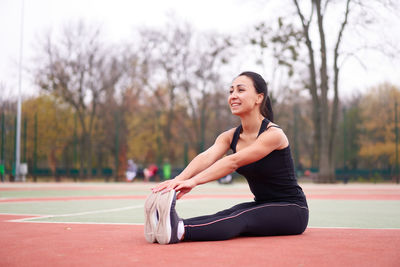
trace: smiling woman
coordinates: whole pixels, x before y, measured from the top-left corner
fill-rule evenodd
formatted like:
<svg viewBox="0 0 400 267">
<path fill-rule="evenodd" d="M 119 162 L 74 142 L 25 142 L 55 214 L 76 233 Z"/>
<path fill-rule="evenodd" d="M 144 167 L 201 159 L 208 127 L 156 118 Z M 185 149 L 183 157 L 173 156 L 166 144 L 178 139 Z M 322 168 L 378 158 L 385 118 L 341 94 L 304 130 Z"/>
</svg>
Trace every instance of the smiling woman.
<svg viewBox="0 0 400 267">
<path fill-rule="evenodd" d="M 273 114 L 265 80 L 259 74 L 252 72 L 243 72 L 232 81 L 228 102 L 233 114 L 241 118 L 241 125 L 223 133 L 217 138 L 213 146 L 193 159 L 183 172 L 173 179 L 161 183 L 155 187 L 145 203 L 145 236 L 148 243 L 157 242 L 161 244 L 169 244 L 184 241 L 203 241 L 224 240 L 243 235 L 261 236 L 302 234 L 308 223 L 308 208 L 306 198 L 296 178 L 288 140 L 281 128 L 273 123 Z M 203 216 L 181 220 L 175 210 L 176 200 L 188 193 L 195 187 L 218 179 L 227 175 L 235 170 L 245 177 L 254 196 L 254 201 L 240 204 L 212 215 Z M 230 148 L 234 152 L 230 156 L 224 156 Z"/>
<path fill-rule="evenodd" d="M 250 72 L 243 72 L 238 76 L 236 80 L 237 84 L 232 84 L 230 88 L 230 95 L 228 101 L 231 108 L 232 114 L 237 115 L 234 111 L 235 108 L 241 106 L 241 99 L 246 99 L 246 93 L 249 94 L 255 89 L 257 93 L 256 95 L 257 101 L 256 99 L 255 103 L 260 106 L 260 111 L 261 115 L 273 122 L 273 114 L 270 97 L 269 98 L 267 85 L 264 79 L 260 75 Z"/>
</svg>

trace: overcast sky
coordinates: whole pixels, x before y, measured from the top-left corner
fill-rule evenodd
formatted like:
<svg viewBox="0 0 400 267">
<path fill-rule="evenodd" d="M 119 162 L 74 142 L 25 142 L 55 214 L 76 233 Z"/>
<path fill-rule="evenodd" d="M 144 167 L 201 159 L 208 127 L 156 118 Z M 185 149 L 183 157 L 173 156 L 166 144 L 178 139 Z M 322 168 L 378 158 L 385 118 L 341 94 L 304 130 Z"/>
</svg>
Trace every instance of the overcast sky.
<svg viewBox="0 0 400 267">
<path fill-rule="evenodd" d="M 269 6 L 259 4 L 264 1 L 213 0 L 190 1 L 186 0 L 64 0 L 25 0 L 23 50 L 23 65 L 31 64 L 31 60 L 35 53 L 34 47 L 35 39 L 49 29 L 56 31 L 64 24 L 82 19 L 87 22 L 101 25 L 107 39 L 111 42 L 129 40 L 134 28 L 141 25 L 154 26 L 160 26 L 165 22 L 168 13 L 174 13 L 180 18 L 186 20 L 199 30 L 210 30 L 224 33 L 237 34 L 277 11 L 271 5 L 278 2 L 269 1 Z M 18 68 L 20 37 L 21 6 L 22 0 L 0 0 L 0 83 L 2 84 L 0 94 L 8 94 L 17 92 L 18 84 Z M 400 86 L 399 61 L 384 57 L 376 54 L 361 54 L 366 70 L 355 60 L 349 63 L 342 73 L 341 94 L 347 96 L 356 91 L 361 91 L 368 87 L 373 86 L 381 82 L 388 81 Z M 25 73 L 23 77 L 22 88 L 24 95 L 32 95 L 36 92 Z M 391 25 L 393 32 L 393 37 L 399 35 L 400 22 L 396 25 Z M 242 65 L 247 69 L 253 64 L 254 59 Z"/>
</svg>

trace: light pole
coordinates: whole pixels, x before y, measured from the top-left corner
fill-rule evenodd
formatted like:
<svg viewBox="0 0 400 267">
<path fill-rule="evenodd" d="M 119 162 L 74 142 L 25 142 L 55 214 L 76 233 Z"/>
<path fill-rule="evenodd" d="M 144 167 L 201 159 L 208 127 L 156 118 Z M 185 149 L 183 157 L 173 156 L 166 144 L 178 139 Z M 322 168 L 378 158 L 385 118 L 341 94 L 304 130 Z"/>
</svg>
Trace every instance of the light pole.
<svg viewBox="0 0 400 267">
<path fill-rule="evenodd" d="M 19 71 L 18 92 L 17 114 L 16 140 L 16 148 L 15 169 L 15 181 L 19 181 L 20 177 L 20 147 L 21 125 L 21 98 L 22 76 L 22 71 L 23 49 L 23 36 L 24 14 L 24 0 L 22 0 L 21 9 L 21 16 L 20 41 L 19 62 Z"/>
<path fill-rule="evenodd" d="M 395 154 L 396 158 L 395 156 L 396 163 L 395 161 L 396 171 L 396 182 L 398 185 L 399 181 L 399 157 L 398 153 L 399 135 L 398 123 L 397 110 L 397 100 L 395 103 L 395 132 L 396 144 L 395 149 L 396 149 Z"/>
</svg>

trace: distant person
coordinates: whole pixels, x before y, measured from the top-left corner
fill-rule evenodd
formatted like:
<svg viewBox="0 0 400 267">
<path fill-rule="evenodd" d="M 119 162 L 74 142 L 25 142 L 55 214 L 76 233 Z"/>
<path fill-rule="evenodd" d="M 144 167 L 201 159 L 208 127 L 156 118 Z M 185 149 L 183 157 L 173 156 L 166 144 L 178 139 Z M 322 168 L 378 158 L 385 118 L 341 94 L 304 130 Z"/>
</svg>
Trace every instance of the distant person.
<svg viewBox="0 0 400 267">
<path fill-rule="evenodd" d="M 224 240 L 240 236 L 260 236 L 295 235 L 303 233 L 307 227 L 309 212 L 306 199 L 301 187 L 297 183 L 294 166 L 288 139 L 282 129 L 273 122 L 273 114 L 266 83 L 260 75 L 253 72 L 243 72 L 233 80 L 229 90 L 228 103 L 232 113 L 241 119 L 242 124 L 219 135 L 214 144 L 209 149 L 195 157 L 182 173 L 171 180 L 165 181 L 156 186 L 145 202 L 145 237 L 148 242 L 157 242 L 161 244 L 169 244 L 184 241 L 209 241 Z M 175 209 L 176 200 L 188 193 L 196 186 L 216 180 L 229 174 L 236 171 L 247 179 L 250 188 L 255 197 L 254 201 L 239 204 L 231 208 L 209 215 L 186 219 L 181 219 Z M 224 157 L 230 148 L 234 153 Z"/>
<path fill-rule="evenodd" d="M 126 178 L 127 182 L 132 182 L 136 176 L 137 174 L 137 166 L 134 161 L 130 159 L 129 161 L 128 159 L 128 165 L 126 173 Z"/>
<path fill-rule="evenodd" d="M 156 177 L 158 170 L 158 168 L 156 164 L 152 164 L 150 165 L 146 168 L 144 170 L 144 174 L 145 182 L 149 182 L 151 178 Z"/>
<path fill-rule="evenodd" d="M 171 177 L 171 165 L 168 161 L 164 163 L 163 166 L 163 179 L 165 180 L 169 180 Z"/>
</svg>

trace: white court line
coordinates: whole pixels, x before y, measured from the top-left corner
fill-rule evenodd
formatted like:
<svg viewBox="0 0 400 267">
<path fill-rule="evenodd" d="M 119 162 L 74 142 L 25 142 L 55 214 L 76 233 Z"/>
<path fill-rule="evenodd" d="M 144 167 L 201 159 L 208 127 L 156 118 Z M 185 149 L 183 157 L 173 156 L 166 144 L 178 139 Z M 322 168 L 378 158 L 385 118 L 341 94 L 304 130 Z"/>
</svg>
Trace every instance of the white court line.
<svg viewBox="0 0 400 267">
<path fill-rule="evenodd" d="M 138 226 L 142 226 L 145 224 L 143 223 L 114 223 L 108 222 L 110 223 L 100 222 L 67 222 L 69 221 L 63 222 L 59 222 L 41 221 L 25 221 L 11 220 L 6 222 L 25 223 L 52 224 L 68 224 L 87 225 L 123 225 Z M 31 218 L 34 219 L 36 218 Z"/>
<path fill-rule="evenodd" d="M 0 212 L 0 216 L 3 215 L 7 215 L 14 216 L 12 215 L 19 216 L 36 216 L 40 217 L 42 216 L 46 216 L 48 215 L 40 214 L 36 214 L 20 213 L 4 213 Z"/>
<path fill-rule="evenodd" d="M 18 219 L 14 220 L 10 220 L 7 222 L 24 222 L 36 219 L 56 218 L 59 217 L 68 217 L 84 215 L 93 214 L 103 213 L 120 211 L 125 210 L 140 208 L 142 208 L 145 206 L 141 205 L 137 205 L 135 206 L 131 206 L 119 208 L 110 209 L 98 210 L 83 212 L 66 214 L 56 215 L 50 215 L 40 216 L 32 218 L 31 217 L 27 218 Z"/>
<path fill-rule="evenodd" d="M 138 225 L 143 225 L 143 223 L 141 224 L 129 223 L 99 223 L 93 222 L 95 223 L 77 222 L 51 222 L 31 221 L 33 220 L 51 218 L 64 217 L 68 217 L 84 215 L 93 214 L 112 212 L 116 212 L 125 210 L 141 208 L 145 208 L 143 204 L 140 205 L 123 207 L 119 208 L 101 210 L 97 210 L 84 212 L 65 214 L 56 215 L 52 215 L 18 214 L 10 214 L 0 213 L 0 214 L 7 215 L 18 215 L 34 216 L 36 217 L 31 217 L 12 220 L 8 220 L 7 222 L 19 222 L 42 223 L 64 223 L 85 224 L 107 224 Z M 196 200 L 198 199 L 186 199 L 184 200 L 180 200 L 180 204 L 181 203 L 191 202 Z"/>
<path fill-rule="evenodd" d="M 132 200 L 129 198 L 125 198 L 115 199 L 111 198 L 97 199 L 93 198 L 85 199 L 77 199 L 79 198 L 74 199 L 67 197 L 64 199 L 58 198 L 60 199 L 52 199 L 52 197 L 42 197 L 44 198 L 36 199 L 29 199 L 25 200 L 24 198 L 8 198 L 4 200 L 18 200 L 16 201 L 1 201 L 1 198 L 0 201 L 0 206 L 1 204 L 5 204 L 26 203 L 38 203 L 55 202 L 59 201 L 60 202 L 65 202 L 82 201 L 86 201 L 109 200 L 123 200 L 127 199 L 128 200 Z"/>
</svg>

